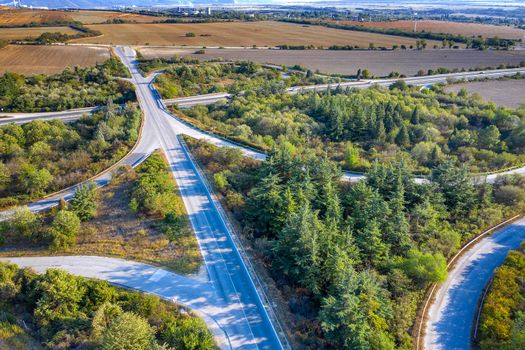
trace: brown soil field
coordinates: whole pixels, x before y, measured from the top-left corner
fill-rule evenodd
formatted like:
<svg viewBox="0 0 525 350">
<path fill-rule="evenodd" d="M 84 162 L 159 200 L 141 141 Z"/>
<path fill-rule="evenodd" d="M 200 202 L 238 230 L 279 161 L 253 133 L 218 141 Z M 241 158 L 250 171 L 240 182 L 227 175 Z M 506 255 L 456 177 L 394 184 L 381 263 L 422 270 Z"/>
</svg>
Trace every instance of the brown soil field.
<svg viewBox="0 0 525 350">
<path fill-rule="evenodd" d="M 7 72 L 14 72 L 27 75 L 38 74 L 47 74 L 58 73 L 62 71 L 67 67 L 81 66 L 83 67 L 92 66 L 99 62 L 107 60 L 110 56 L 108 48 L 85 46 L 46 46 L 24 45 L 8 45 L 0 50 L 0 74 Z"/>
<path fill-rule="evenodd" d="M 0 40 L 21 40 L 27 38 L 35 38 L 46 32 L 58 32 L 66 34 L 78 34 L 79 32 L 69 27 L 60 26 L 62 27 L 37 27 L 15 28 L 0 28 Z"/>
<path fill-rule="evenodd" d="M 415 45 L 416 40 L 400 37 L 362 32 L 333 29 L 320 26 L 309 26 L 280 22 L 266 21 L 264 22 L 190 23 L 164 24 L 104 24 L 89 26 L 95 30 L 101 31 L 103 35 L 99 37 L 85 38 L 74 40 L 77 42 L 107 44 L 158 45 L 183 45 L 194 46 L 237 47 L 244 46 L 249 47 L 253 45 L 262 46 L 273 46 L 285 44 L 292 45 L 313 45 L 317 46 L 344 45 L 357 45 L 368 49 L 369 43 L 373 43 L 378 47 L 390 47 L 394 44 Z M 196 37 L 185 37 L 188 32 L 194 32 Z"/>
<path fill-rule="evenodd" d="M 92 10 L 70 11 L 33 10 L 27 9 L 0 8 L 0 26 L 11 25 L 15 26 L 32 23 L 44 23 L 52 21 L 78 21 L 86 24 L 103 23 L 109 20 L 118 19 L 145 23 L 163 20 L 167 18 L 136 14 L 110 11 L 96 11 Z"/>
<path fill-rule="evenodd" d="M 486 101 L 491 101 L 499 105 L 512 108 L 517 108 L 524 104 L 525 104 L 525 79 L 520 79 L 516 80 L 513 79 L 509 80 L 495 80 L 471 82 L 450 85 L 446 87 L 446 91 L 451 92 L 457 92 L 463 88 L 465 88 L 471 93 L 477 93 Z"/>
<path fill-rule="evenodd" d="M 483 36 L 484 37 L 496 37 L 511 39 L 523 39 L 525 36 L 525 30 L 520 29 L 507 26 L 500 26 L 484 24 L 470 23 L 462 23 L 446 21 L 427 20 L 417 21 L 416 28 L 417 31 L 422 31 L 460 35 L 471 37 Z M 375 22 L 341 21 L 336 21 L 336 23 L 352 25 L 361 25 L 365 27 L 376 28 L 393 28 L 410 31 L 414 31 L 414 21 L 403 20 L 405 21 Z"/>
<path fill-rule="evenodd" d="M 295 50 L 238 49 L 206 49 L 204 54 L 193 54 L 194 49 L 184 49 L 143 47 L 139 50 L 146 58 L 163 57 L 170 57 L 174 55 L 189 55 L 195 58 L 205 60 L 219 57 L 228 60 L 247 60 L 262 63 L 282 64 L 292 66 L 297 64 L 313 70 L 319 70 L 324 73 L 335 74 L 355 74 L 358 69 L 367 69 L 376 76 L 384 76 L 393 71 L 409 76 L 414 75 L 421 69 L 425 71 L 442 67 L 451 69 L 460 68 L 492 67 L 501 64 L 518 64 L 525 59 L 525 51 L 488 51 L 466 50 L 421 50 L 367 51 Z"/>
</svg>

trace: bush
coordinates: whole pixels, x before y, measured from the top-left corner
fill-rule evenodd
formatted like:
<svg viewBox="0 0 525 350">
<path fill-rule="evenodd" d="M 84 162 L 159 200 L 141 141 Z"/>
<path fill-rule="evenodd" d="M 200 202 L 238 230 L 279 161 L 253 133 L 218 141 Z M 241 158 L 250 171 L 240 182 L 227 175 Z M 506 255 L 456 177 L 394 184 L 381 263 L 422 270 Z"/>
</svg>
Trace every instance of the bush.
<svg viewBox="0 0 525 350">
<path fill-rule="evenodd" d="M 155 338 L 154 328 L 150 326 L 146 320 L 141 317 L 129 312 L 125 312 L 119 316 L 112 322 L 107 330 L 102 334 L 101 349 L 106 350 L 153 350 L 156 343 Z"/>
<path fill-rule="evenodd" d="M 96 186 L 94 182 L 90 182 L 86 184 L 79 186 L 76 190 L 74 196 L 71 201 L 71 206 L 70 210 L 76 214 L 81 221 L 86 221 L 90 220 L 95 217 L 97 209 L 97 197 Z"/>
<path fill-rule="evenodd" d="M 75 213 L 65 210 L 60 210 L 56 215 L 48 232 L 51 239 L 51 248 L 55 250 L 62 248 L 66 248 L 74 244 L 80 228 L 80 220 Z"/>
</svg>

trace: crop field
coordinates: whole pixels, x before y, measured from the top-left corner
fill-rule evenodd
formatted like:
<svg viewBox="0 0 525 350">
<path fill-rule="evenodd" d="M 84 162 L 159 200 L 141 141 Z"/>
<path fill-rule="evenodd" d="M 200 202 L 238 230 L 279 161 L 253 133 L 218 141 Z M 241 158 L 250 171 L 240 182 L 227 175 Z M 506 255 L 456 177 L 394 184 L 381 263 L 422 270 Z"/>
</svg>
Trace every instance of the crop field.
<svg viewBox="0 0 525 350">
<path fill-rule="evenodd" d="M 429 20 L 417 21 L 416 25 L 414 21 L 404 20 L 402 21 L 370 22 L 344 21 L 337 21 L 334 23 L 353 25 L 359 25 L 372 28 L 394 28 L 409 31 L 413 31 L 415 27 L 417 31 L 423 31 L 439 33 L 443 33 L 473 37 L 481 36 L 486 37 L 496 37 L 510 39 L 523 39 L 525 35 L 525 30 L 520 29 L 507 26 L 500 26 L 484 24 L 470 23 L 463 23 L 444 21 Z"/>
<path fill-rule="evenodd" d="M 69 27 L 62 26 L 58 27 L 35 27 L 13 28 L 0 28 L 0 40 L 21 40 L 27 38 L 35 38 L 46 32 L 58 32 L 66 34 L 76 34 L 79 32 Z"/>
<path fill-rule="evenodd" d="M 415 45 L 416 40 L 402 37 L 362 32 L 333 29 L 320 26 L 314 26 L 268 21 L 263 22 L 240 22 L 153 24 L 104 24 L 88 26 L 103 33 L 101 37 L 86 38 L 75 40 L 79 42 L 104 44 L 159 45 L 178 45 L 218 47 L 222 46 L 227 47 L 273 46 L 286 44 L 291 45 L 310 45 L 327 47 L 331 45 L 357 45 L 367 49 L 370 43 L 374 43 L 376 47 L 390 47 L 395 44 L 400 45 Z M 195 37 L 188 37 L 185 33 L 194 33 Z"/>
<path fill-rule="evenodd" d="M 78 21 L 86 24 L 103 23 L 109 20 L 120 19 L 120 20 L 140 22 L 144 23 L 162 20 L 166 18 L 128 13 L 109 11 L 96 11 L 92 10 L 78 11 L 62 11 L 40 10 L 22 9 L 4 8 L 0 8 L 0 26 L 16 26 L 33 23 L 47 23 L 55 21 Z"/>
<path fill-rule="evenodd" d="M 248 60 L 260 63 L 271 63 L 292 66 L 297 64 L 313 70 L 319 70 L 324 73 L 335 74 L 355 74 L 358 69 L 367 69 L 376 76 L 384 76 L 393 71 L 409 76 L 416 75 L 418 71 L 445 67 L 450 69 L 459 68 L 472 68 L 492 66 L 497 66 L 501 64 L 509 64 L 516 65 L 525 59 L 525 51 L 505 51 L 449 50 L 426 50 L 364 51 L 298 50 L 237 49 L 206 49 L 204 54 L 192 54 L 196 50 L 185 49 L 143 47 L 140 51 L 146 58 L 190 55 L 196 58 L 205 60 L 219 57 L 228 60 Z"/>
<path fill-rule="evenodd" d="M 53 46 L 15 45 L 9 45 L 0 50 L 0 74 L 7 72 L 14 72 L 27 75 L 38 74 L 50 74 L 60 72 L 67 67 L 81 66 L 83 67 L 92 66 L 109 58 L 110 54 L 108 48 L 85 46 Z"/>
<path fill-rule="evenodd" d="M 516 80 L 512 79 L 510 80 L 493 80 L 472 82 L 450 85 L 446 87 L 446 91 L 451 92 L 457 92 L 463 88 L 465 88 L 471 93 L 477 93 L 486 101 L 491 101 L 499 105 L 512 108 L 517 108 L 525 103 L 525 79 L 520 79 Z"/>
</svg>

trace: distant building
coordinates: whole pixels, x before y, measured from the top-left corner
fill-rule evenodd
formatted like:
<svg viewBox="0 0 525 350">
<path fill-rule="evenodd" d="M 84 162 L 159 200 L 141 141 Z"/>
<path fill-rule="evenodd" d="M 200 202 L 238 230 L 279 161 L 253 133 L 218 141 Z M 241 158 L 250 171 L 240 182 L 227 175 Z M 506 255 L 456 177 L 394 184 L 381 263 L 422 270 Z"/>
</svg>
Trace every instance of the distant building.
<svg viewBox="0 0 525 350">
<path fill-rule="evenodd" d="M 206 13 L 208 16 L 211 15 L 211 7 L 207 7 L 206 9 Z"/>
</svg>

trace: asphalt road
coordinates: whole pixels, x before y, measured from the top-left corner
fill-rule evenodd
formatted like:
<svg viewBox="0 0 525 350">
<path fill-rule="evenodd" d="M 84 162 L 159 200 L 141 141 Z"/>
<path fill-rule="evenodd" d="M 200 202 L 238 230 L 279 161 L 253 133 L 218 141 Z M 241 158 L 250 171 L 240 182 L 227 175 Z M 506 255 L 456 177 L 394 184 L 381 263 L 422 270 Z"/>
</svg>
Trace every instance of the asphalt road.
<svg viewBox="0 0 525 350">
<path fill-rule="evenodd" d="M 206 188 L 195 167 L 183 149 L 177 136 L 183 133 L 201 138 L 207 136 L 196 130 L 192 129 L 175 119 L 165 111 L 163 104 L 150 81 L 142 76 L 136 66 L 135 53 L 132 49 L 119 47 L 115 50 L 123 62 L 130 69 L 141 109 L 160 146 L 164 151 L 186 207 L 191 224 L 197 237 L 209 278 L 215 292 L 214 305 L 221 309 L 220 317 L 216 319 L 221 328 L 226 332 L 233 348 L 238 349 L 282 349 L 280 341 L 261 301 L 250 276 L 247 271 L 232 240 L 231 235 L 217 209 L 220 204 L 215 202 Z M 221 140 L 212 140 L 222 146 L 229 144 Z M 196 300 L 201 297 L 196 295 Z"/>
<path fill-rule="evenodd" d="M 486 237 L 477 243 L 460 258 L 449 273 L 447 281 L 441 285 L 436 294 L 435 299 L 428 311 L 428 317 L 426 323 L 426 333 L 424 337 L 424 350 L 436 350 L 471 349 L 470 341 L 477 310 L 477 304 L 481 297 L 482 291 L 492 276 L 495 269 L 502 264 L 509 251 L 517 249 L 525 239 L 525 217 Z"/>
</svg>

